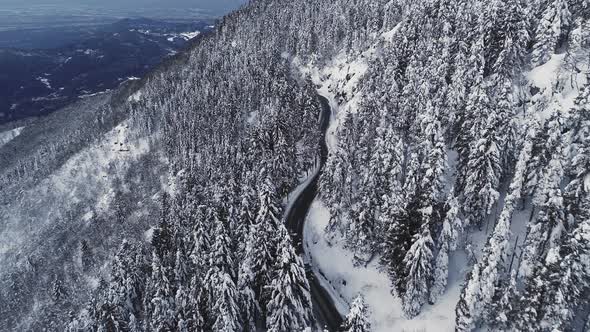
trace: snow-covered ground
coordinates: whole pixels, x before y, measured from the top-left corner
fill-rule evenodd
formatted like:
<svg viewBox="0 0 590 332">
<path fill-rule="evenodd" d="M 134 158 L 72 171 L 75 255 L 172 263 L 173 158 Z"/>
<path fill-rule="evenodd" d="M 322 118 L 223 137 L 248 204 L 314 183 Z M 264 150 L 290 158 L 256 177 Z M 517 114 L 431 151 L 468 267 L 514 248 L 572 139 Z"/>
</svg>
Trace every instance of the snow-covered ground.
<svg viewBox="0 0 590 332">
<path fill-rule="evenodd" d="M 128 134 L 128 123 L 123 123 L 104 136 L 103 143 L 97 146 L 91 146 L 75 155 L 53 174 L 25 194 L 26 199 L 0 210 L 0 216 L 7 216 L 3 222 L 5 227 L 0 235 L 0 242 L 4 246 L 0 248 L 0 253 L 22 247 L 29 237 L 34 235 L 38 231 L 50 226 L 57 219 L 62 218 L 62 211 L 67 211 L 73 205 L 83 203 L 85 207 L 84 216 L 92 216 L 98 213 L 107 213 L 112 207 L 114 196 L 114 183 L 121 182 L 119 176 L 126 174 L 139 159 L 150 151 L 149 138 L 129 139 Z M 84 222 L 91 222 L 93 217 L 80 219 Z M 14 211 L 9 214 L 1 214 L 10 210 Z M 26 208 L 34 205 L 35 209 Z M 0 263 L 4 256 L 0 255 Z M 123 190 L 131 190 L 130 187 Z"/>
<path fill-rule="evenodd" d="M 556 110 L 567 113 L 574 105 L 575 98 L 579 95 L 580 88 L 585 84 L 585 73 L 574 73 L 564 68 L 566 54 L 554 54 L 548 62 L 531 70 L 525 75 L 530 85 L 539 89 L 539 93 L 531 98 L 531 102 L 541 104 L 542 109 L 535 108 L 535 114 L 538 120 L 544 121 Z M 548 104 L 544 108 L 544 102 Z"/>
<path fill-rule="evenodd" d="M 1 147 L 20 135 L 20 134 L 24 128 L 25 127 L 20 127 L 14 129 L 2 132 L 0 132 L 0 147 Z"/>
<path fill-rule="evenodd" d="M 195 30 L 197 31 L 190 31 L 178 33 L 159 33 L 148 30 L 138 29 L 140 30 L 132 29 L 129 31 L 134 32 L 138 32 L 145 35 L 161 36 L 166 37 L 169 42 L 173 42 L 176 38 L 182 39 L 186 41 L 190 40 L 200 35 L 202 31 Z"/>
<path fill-rule="evenodd" d="M 128 97 L 128 101 L 132 101 L 139 102 L 141 100 L 142 94 L 141 90 L 138 90 L 130 96 Z"/>
<path fill-rule="evenodd" d="M 449 284 L 446 294 L 434 305 L 426 305 L 419 316 L 411 320 L 406 319 L 403 315 L 400 299 L 392 295 L 392 287 L 388 276 L 378 268 L 378 257 L 366 266 L 354 266 L 351 253 L 343 247 L 343 242 L 338 238 L 328 241 L 325 230 L 330 218 L 330 213 L 320 199 L 316 199 L 312 205 L 305 224 L 304 239 L 307 254 L 306 261 L 310 263 L 318 276 L 322 276 L 321 282 L 332 295 L 337 302 L 337 306 L 341 313 L 346 314 L 350 303 L 359 294 L 363 294 L 370 311 L 370 318 L 374 332 L 406 331 L 410 332 L 419 331 L 454 331 L 455 321 L 455 306 L 459 298 L 460 290 L 460 284 L 464 278 L 466 271 L 466 256 L 461 250 L 451 254 L 449 265 Z"/>
<path fill-rule="evenodd" d="M 47 89 L 52 89 L 52 87 L 49 79 L 45 77 L 37 77 L 36 79 L 40 82 L 44 84 L 45 85 Z"/>
</svg>

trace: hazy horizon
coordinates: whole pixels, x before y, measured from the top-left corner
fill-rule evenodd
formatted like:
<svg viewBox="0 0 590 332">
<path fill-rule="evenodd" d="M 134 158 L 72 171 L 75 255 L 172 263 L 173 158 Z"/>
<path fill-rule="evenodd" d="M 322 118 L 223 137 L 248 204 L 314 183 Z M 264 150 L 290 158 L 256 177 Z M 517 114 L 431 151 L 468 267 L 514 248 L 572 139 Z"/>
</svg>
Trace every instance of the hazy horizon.
<svg viewBox="0 0 590 332">
<path fill-rule="evenodd" d="M 0 10 L 27 10 L 27 12 L 42 11 L 48 8 L 54 10 L 58 10 L 62 9 L 64 13 L 75 11 L 79 9 L 91 9 L 98 12 L 103 11 L 110 14 L 114 12 L 121 11 L 121 13 L 138 10 L 143 11 L 151 9 L 160 9 L 164 8 L 193 10 L 198 9 L 213 15 L 222 15 L 238 7 L 247 0 L 168 0 L 164 1 L 160 0 L 63 0 L 26 0 L 26 2 L 13 0 L 4 0 L 0 2 Z"/>
<path fill-rule="evenodd" d="M 191 20 L 208 19 L 219 17 L 237 8 L 248 0 L 168 0 L 164 1 L 158 0 L 25 0 L 27 2 L 11 0 L 0 0 L 0 31 L 6 31 L 24 29 L 43 29 L 48 27 L 79 26 L 107 23 L 123 18 L 142 17 L 157 19 L 187 19 Z"/>
</svg>

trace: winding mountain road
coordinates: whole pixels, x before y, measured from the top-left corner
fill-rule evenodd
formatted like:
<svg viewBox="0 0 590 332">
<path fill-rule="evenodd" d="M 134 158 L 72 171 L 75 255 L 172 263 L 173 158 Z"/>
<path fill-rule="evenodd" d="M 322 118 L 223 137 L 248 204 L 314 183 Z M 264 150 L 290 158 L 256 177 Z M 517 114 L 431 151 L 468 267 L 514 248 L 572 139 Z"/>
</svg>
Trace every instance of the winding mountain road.
<svg viewBox="0 0 590 332">
<path fill-rule="evenodd" d="M 330 105 L 327 99 L 318 95 L 322 108 L 322 112 L 319 119 L 321 132 L 320 141 L 320 164 L 316 173 L 307 181 L 307 185 L 294 200 L 290 208 L 285 215 L 286 224 L 289 230 L 293 235 L 294 243 L 299 254 L 304 254 L 304 246 L 303 233 L 305 220 L 311 205 L 317 194 L 318 186 L 318 182 L 324 165 L 328 156 L 328 151 L 325 138 L 325 135 L 329 125 L 331 113 Z M 314 273 L 310 266 L 306 266 L 306 271 L 310 286 L 314 316 L 320 325 L 330 331 L 334 332 L 339 330 L 342 323 L 343 319 L 336 307 L 332 298 L 328 292 L 321 284 L 318 278 Z"/>
</svg>

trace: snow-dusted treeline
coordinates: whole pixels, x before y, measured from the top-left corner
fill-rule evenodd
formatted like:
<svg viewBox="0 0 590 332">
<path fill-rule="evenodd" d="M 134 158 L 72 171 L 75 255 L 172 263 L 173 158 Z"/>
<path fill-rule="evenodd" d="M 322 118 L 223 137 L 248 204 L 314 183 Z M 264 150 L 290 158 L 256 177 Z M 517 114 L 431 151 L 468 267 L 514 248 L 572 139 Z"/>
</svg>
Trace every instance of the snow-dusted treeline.
<svg viewBox="0 0 590 332">
<path fill-rule="evenodd" d="M 590 8 L 585 1 L 439 1 L 401 2 L 401 22 L 392 32 L 385 31 L 386 45 L 378 45 L 379 53 L 369 60 L 368 71 L 359 84 L 359 91 L 338 96 L 345 112 L 338 130 L 338 143 L 323 174 L 321 195 L 330 210 L 329 233 L 343 237 L 360 265 L 379 256 L 408 319 L 417 316 L 426 303 L 434 304 L 443 294 L 447 285 L 449 253 L 458 249 L 484 247 L 471 255 L 473 268 L 467 277 L 456 311 L 456 330 L 466 332 L 482 326 L 505 330 L 579 330 L 587 319 L 590 278 L 588 260 L 588 182 L 590 178 L 587 151 L 590 120 L 588 93 L 588 47 Z M 515 210 L 529 211 L 528 220 L 512 225 Z M 487 242 L 472 245 L 472 235 L 476 232 L 488 234 Z"/>
<path fill-rule="evenodd" d="M 341 237 L 360 267 L 376 259 L 391 281 L 391 291 L 401 300 L 403 313 L 410 320 L 446 295 L 450 256 L 460 249 L 468 254 L 467 274 L 456 308 L 456 330 L 467 331 L 482 327 L 494 330 L 581 330 L 588 320 L 590 287 L 590 160 L 589 69 L 590 5 L 584 0 L 473 0 L 329 0 L 256 0 L 222 19 L 213 33 L 198 37 L 190 51 L 151 75 L 124 103 L 102 108 L 109 129 L 124 119 L 127 140 L 146 140 L 148 157 L 131 165 L 142 168 L 123 185 L 129 198 L 136 189 L 159 187 L 163 175 L 169 179 L 156 195 L 160 213 L 136 213 L 133 220 L 143 220 L 148 242 L 129 236 L 108 259 L 94 254 L 93 242 L 83 241 L 75 253 L 62 252 L 79 261 L 78 279 L 91 272 L 102 277 L 91 290 L 72 286 L 72 271 L 56 265 L 43 284 L 51 284 L 50 306 L 27 302 L 28 309 L 42 319 L 51 319 L 50 329 L 79 331 L 297 331 L 315 327 L 309 287 L 301 257 L 296 254 L 291 237 L 282 222 L 283 204 L 303 173 L 314 167 L 319 139 L 317 87 L 299 69 L 322 69 L 335 58 L 344 59 L 341 69 L 363 61 L 367 71 L 315 78 L 336 83 L 327 88 L 333 95 L 337 121 L 327 163 L 321 178 L 320 195 L 331 215 L 326 237 Z M 343 330 L 370 331 L 369 306 L 361 294 L 352 302 Z M 0 184 L 13 187 L 45 154 L 8 163 Z M 110 222 L 126 227 L 131 207 L 109 198 L 107 206 L 120 206 Z M 84 136 L 73 135 L 52 148 L 49 160 L 60 158 L 60 146 Z M 10 327 L 43 325 L 10 321 Z M 83 309 L 76 308 L 76 296 L 85 299 Z M 150 164 L 166 164 L 166 172 Z"/>
</svg>

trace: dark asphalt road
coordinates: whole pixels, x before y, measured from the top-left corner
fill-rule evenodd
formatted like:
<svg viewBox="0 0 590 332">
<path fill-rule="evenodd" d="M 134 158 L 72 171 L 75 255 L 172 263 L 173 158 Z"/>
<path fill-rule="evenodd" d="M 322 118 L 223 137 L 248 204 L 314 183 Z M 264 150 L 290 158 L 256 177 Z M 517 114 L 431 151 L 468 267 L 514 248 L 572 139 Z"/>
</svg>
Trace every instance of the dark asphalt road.
<svg viewBox="0 0 590 332">
<path fill-rule="evenodd" d="M 331 113 L 331 109 L 328 100 L 322 96 L 318 96 L 320 102 L 322 107 L 322 112 L 320 116 L 320 126 L 321 132 L 320 143 L 320 171 L 309 181 L 308 185 L 299 195 L 292 206 L 291 210 L 287 212 L 286 218 L 286 224 L 293 236 L 297 251 L 301 254 L 304 254 L 303 235 L 304 223 L 310 207 L 317 194 L 318 186 L 318 181 L 324 165 L 327 159 L 328 152 L 325 140 L 325 134 L 329 125 Z M 314 316 L 319 323 L 327 329 L 334 332 L 339 330 L 343 320 L 328 292 L 321 284 L 311 268 L 306 266 L 307 276 L 310 284 Z"/>
</svg>

